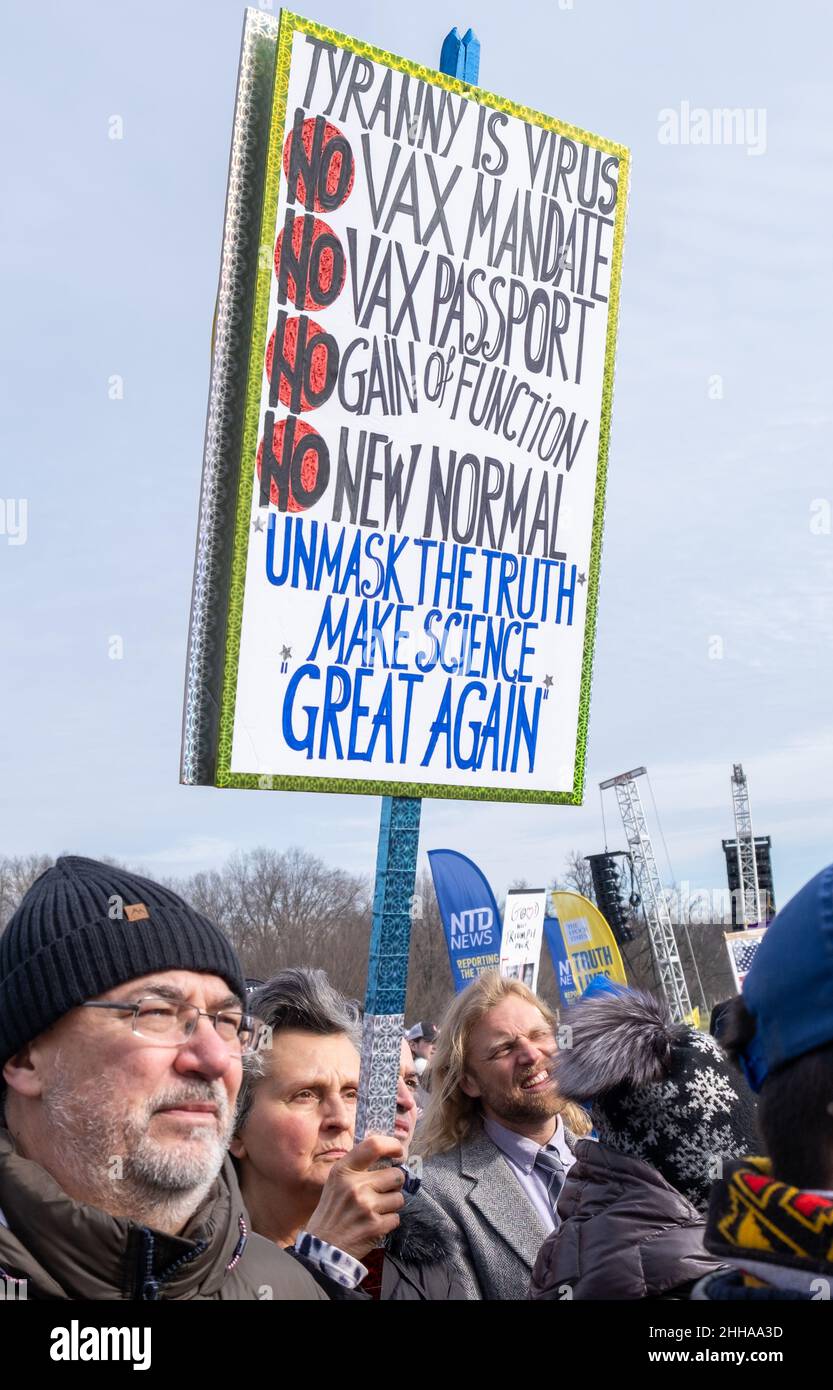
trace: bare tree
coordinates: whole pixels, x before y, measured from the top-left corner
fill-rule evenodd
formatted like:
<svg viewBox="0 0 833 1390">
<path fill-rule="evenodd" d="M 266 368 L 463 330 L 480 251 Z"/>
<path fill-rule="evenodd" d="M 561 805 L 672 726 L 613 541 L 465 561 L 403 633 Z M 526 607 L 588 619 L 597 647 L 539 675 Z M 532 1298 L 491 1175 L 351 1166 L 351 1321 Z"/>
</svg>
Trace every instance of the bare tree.
<svg viewBox="0 0 833 1390">
<path fill-rule="evenodd" d="M 196 875 L 184 883 L 175 886 L 191 904 L 218 923 L 233 942 L 250 977 L 267 978 L 286 965 L 304 964 L 326 968 L 336 986 L 350 994 L 362 993 L 364 988 L 370 923 L 369 887 L 362 878 L 330 867 L 311 853 L 295 847 L 280 852 L 263 847 L 233 856 L 221 870 Z"/>
<path fill-rule="evenodd" d="M 409 1024 L 419 1020 L 438 1022 L 454 993 L 453 979 L 443 925 L 430 870 L 423 868 L 418 875 L 412 914 L 411 938 L 406 1011 L 406 1018 Z"/>
<path fill-rule="evenodd" d="M 55 862 L 48 856 L 33 853 L 26 855 L 10 857 L 4 856 L 0 857 L 0 933 L 4 928 L 25 894 L 35 881 L 43 873 Z"/>
<path fill-rule="evenodd" d="M 632 941 L 619 943 L 628 982 L 632 985 L 657 994 L 660 990 L 660 980 L 648 931 L 643 918 L 635 916 L 630 919 L 630 928 L 633 933 Z"/>
<path fill-rule="evenodd" d="M 672 924 L 683 971 L 693 1008 L 700 1008 L 702 1025 L 706 1025 L 713 1005 L 736 994 L 723 935 L 728 928 L 725 923 L 693 921 L 691 910 L 684 921 L 678 912 L 672 913 Z M 658 970 L 651 945 L 649 933 L 640 908 L 631 919 L 634 940 L 621 946 L 629 983 L 661 994 Z"/>
<path fill-rule="evenodd" d="M 222 928 L 237 948 L 247 975 L 265 979 L 286 965 L 305 964 L 324 968 L 336 986 L 355 999 L 364 998 L 371 922 L 372 888 L 365 878 L 332 867 L 310 852 L 293 846 L 281 851 L 263 847 L 234 855 L 223 866 L 168 885 Z M 430 870 L 420 871 L 413 900 L 407 1018 L 438 1021 L 453 996 L 453 981 L 442 924 Z M 727 923 L 694 921 L 691 907 L 684 922 L 676 921 L 675 932 L 692 1002 L 706 1011 L 735 992 L 723 936 Z M 0 857 L 0 932 L 31 885 L 54 862 L 49 856 L 34 854 Z M 659 977 L 641 907 L 630 917 L 635 939 L 620 946 L 629 982 L 659 993 Z M 586 861 L 578 850 L 571 850 L 555 887 L 576 891 L 592 899 L 592 881 Z M 553 1006 L 559 1002 L 555 979 L 544 948 L 538 990 Z M 530 885 L 517 879 L 511 887 L 523 890 Z"/>
<path fill-rule="evenodd" d="M 591 867 L 579 849 L 568 851 L 561 876 L 553 881 L 552 887 L 557 890 L 575 891 L 595 903 Z"/>
<path fill-rule="evenodd" d="M 701 1009 L 707 1023 L 709 1014 L 716 1003 L 731 997 L 737 992 L 732 974 L 723 934 L 729 928 L 722 922 L 701 923 L 689 920 L 676 925 L 675 930 L 683 971 L 687 981 L 693 1006 Z"/>
</svg>

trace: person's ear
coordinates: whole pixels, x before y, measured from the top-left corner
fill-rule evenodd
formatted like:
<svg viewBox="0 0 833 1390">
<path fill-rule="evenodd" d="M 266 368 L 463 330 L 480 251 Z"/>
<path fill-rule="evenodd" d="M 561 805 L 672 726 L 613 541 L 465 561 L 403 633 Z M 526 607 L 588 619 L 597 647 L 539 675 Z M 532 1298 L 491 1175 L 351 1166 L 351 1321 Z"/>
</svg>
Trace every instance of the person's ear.
<svg viewBox="0 0 833 1390">
<path fill-rule="evenodd" d="M 480 1097 L 482 1093 L 480 1088 L 473 1077 L 467 1073 L 463 1073 L 460 1080 L 460 1088 L 464 1094 L 473 1099 Z"/>
<path fill-rule="evenodd" d="M 229 1151 L 233 1157 L 241 1160 L 247 1157 L 245 1145 L 239 1136 L 235 1133 L 229 1145 Z"/>
<path fill-rule="evenodd" d="M 39 1098 L 43 1092 L 43 1069 L 41 1055 L 35 1045 L 30 1043 L 26 1045 L 5 1063 L 3 1069 L 3 1078 L 7 1086 L 19 1095 L 29 1098 Z"/>
</svg>

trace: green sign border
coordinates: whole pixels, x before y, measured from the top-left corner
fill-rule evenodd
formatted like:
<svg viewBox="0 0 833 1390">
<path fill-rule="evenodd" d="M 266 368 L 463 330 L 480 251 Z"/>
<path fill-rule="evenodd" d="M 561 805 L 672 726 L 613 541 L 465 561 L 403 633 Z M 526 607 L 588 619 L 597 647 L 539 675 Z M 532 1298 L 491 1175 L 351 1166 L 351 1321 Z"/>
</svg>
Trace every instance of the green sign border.
<svg viewBox="0 0 833 1390">
<path fill-rule="evenodd" d="M 630 166 L 630 151 L 625 147 L 365 43 L 287 11 L 281 11 L 260 243 L 270 251 L 259 258 L 255 295 L 225 645 L 224 676 L 215 783 L 219 788 L 271 789 L 538 804 L 582 805 L 603 526 L 623 248 Z M 252 463 L 256 456 L 261 398 L 262 364 L 265 350 L 282 153 L 293 35 L 297 32 L 309 34 L 404 73 L 608 153 L 619 158 L 619 189 L 614 230 L 609 310 L 587 601 L 573 788 L 569 791 L 518 790 L 469 784 L 453 785 L 276 774 L 232 773 L 231 758 L 251 511 Z"/>
</svg>

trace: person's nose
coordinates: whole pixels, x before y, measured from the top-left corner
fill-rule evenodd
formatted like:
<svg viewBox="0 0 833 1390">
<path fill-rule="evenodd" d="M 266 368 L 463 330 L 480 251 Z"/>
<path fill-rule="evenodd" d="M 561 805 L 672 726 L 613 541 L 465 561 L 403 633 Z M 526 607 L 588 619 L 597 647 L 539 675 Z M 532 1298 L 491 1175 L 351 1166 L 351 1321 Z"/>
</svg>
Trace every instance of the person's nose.
<svg viewBox="0 0 833 1390">
<path fill-rule="evenodd" d="M 211 1020 L 200 1015 L 194 1032 L 177 1051 L 175 1062 L 175 1069 L 181 1072 L 187 1072 L 211 1079 L 219 1079 L 227 1073 L 235 1058 L 227 1043 L 220 1038 Z"/>
<path fill-rule="evenodd" d="M 408 1114 L 412 1111 L 416 1110 L 417 1106 L 416 1098 L 413 1092 L 406 1084 L 404 1080 L 400 1078 L 398 1083 L 397 1094 L 397 1110 L 402 1113 Z"/>
<path fill-rule="evenodd" d="M 528 1039 L 519 1041 L 516 1053 L 516 1060 L 519 1067 L 525 1070 L 532 1067 L 546 1059 L 546 1053 L 535 1043 Z"/>
<path fill-rule="evenodd" d="M 355 1125 L 355 1103 L 352 1104 L 340 1094 L 331 1097 L 324 1116 L 323 1127 L 333 1132 L 341 1134 L 346 1132 L 352 1135 Z"/>
</svg>

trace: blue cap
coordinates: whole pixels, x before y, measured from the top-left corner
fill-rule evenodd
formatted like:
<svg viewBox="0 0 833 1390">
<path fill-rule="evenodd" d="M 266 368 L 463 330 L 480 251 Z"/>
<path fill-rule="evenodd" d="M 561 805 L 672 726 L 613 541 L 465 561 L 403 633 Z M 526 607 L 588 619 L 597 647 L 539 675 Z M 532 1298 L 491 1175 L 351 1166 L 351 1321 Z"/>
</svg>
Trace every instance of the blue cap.
<svg viewBox="0 0 833 1390">
<path fill-rule="evenodd" d="M 741 1059 L 748 1082 L 758 1092 L 768 1074 L 784 1064 L 833 1041 L 833 864 L 821 871 L 776 915 L 763 937 L 743 986 L 743 1000 L 756 1022 L 756 1033 Z"/>
<path fill-rule="evenodd" d="M 612 981 L 606 975 L 598 974 L 593 977 L 583 992 L 580 998 L 584 999 L 604 993 L 619 996 L 627 996 L 630 992 L 628 987 Z"/>
</svg>

